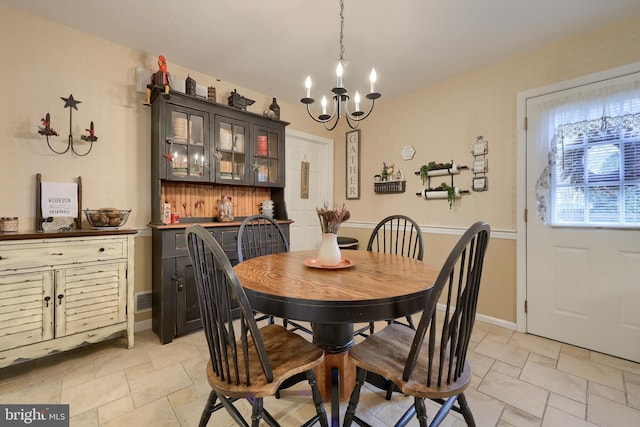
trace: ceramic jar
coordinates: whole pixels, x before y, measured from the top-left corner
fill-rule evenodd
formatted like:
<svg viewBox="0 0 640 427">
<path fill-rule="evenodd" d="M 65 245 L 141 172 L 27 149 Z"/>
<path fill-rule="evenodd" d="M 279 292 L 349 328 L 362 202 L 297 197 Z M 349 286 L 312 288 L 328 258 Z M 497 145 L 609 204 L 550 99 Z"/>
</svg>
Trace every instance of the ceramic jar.
<svg viewBox="0 0 640 427">
<path fill-rule="evenodd" d="M 229 222 L 234 220 L 233 209 L 232 201 L 230 196 L 224 195 L 222 198 L 219 209 L 219 220 L 222 222 Z"/>
</svg>

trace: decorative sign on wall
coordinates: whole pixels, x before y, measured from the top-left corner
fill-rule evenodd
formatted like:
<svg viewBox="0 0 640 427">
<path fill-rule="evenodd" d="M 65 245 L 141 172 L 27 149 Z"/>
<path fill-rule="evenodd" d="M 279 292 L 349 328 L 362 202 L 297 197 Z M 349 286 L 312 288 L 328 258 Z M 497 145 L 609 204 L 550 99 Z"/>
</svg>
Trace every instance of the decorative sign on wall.
<svg viewBox="0 0 640 427">
<path fill-rule="evenodd" d="M 309 199 L 309 178 L 310 164 L 305 157 L 301 163 L 301 172 L 300 195 L 300 199 Z"/>
<path fill-rule="evenodd" d="M 360 142 L 360 129 L 349 132 L 346 133 L 346 199 L 359 199 L 360 177 L 360 158 L 359 154 Z"/>
<path fill-rule="evenodd" d="M 488 169 L 488 161 L 486 157 L 488 150 L 488 141 L 482 136 L 478 136 L 472 146 L 471 152 L 473 156 L 472 170 L 474 174 L 472 181 L 472 187 L 474 191 L 485 191 L 488 189 L 486 173 Z"/>
<path fill-rule="evenodd" d="M 415 153 L 415 150 L 413 146 L 409 145 L 403 147 L 401 151 L 401 155 L 404 160 L 410 160 L 414 157 Z"/>
</svg>

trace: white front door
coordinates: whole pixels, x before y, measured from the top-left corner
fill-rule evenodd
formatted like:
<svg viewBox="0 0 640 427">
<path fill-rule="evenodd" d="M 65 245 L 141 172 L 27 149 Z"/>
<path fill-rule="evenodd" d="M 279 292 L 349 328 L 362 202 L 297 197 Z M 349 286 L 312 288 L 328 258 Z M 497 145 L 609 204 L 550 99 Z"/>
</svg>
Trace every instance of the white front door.
<svg viewBox="0 0 640 427">
<path fill-rule="evenodd" d="M 526 227 L 526 332 L 623 358 L 640 362 L 640 230 L 634 229 L 555 227 L 545 224 L 537 213 L 536 184 L 547 163 L 548 149 L 540 149 L 540 145 L 549 137 L 542 134 L 543 125 L 541 116 L 551 100 L 564 95 L 571 96 L 572 88 L 565 91 L 535 96 L 526 99 L 526 114 L 528 125 L 526 137 L 526 205 L 528 216 Z"/>
<path fill-rule="evenodd" d="M 289 218 L 294 221 L 290 226 L 290 250 L 304 250 L 317 248 L 321 237 L 320 225 L 315 208 L 324 206 L 325 201 L 332 205 L 333 197 L 333 140 L 287 129 L 286 134 L 286 176 L 285 201 Z M 301 198 L 301 163 L 304 161 L 309 163 L 309 185 L 308 198 Z"/>
</svg>

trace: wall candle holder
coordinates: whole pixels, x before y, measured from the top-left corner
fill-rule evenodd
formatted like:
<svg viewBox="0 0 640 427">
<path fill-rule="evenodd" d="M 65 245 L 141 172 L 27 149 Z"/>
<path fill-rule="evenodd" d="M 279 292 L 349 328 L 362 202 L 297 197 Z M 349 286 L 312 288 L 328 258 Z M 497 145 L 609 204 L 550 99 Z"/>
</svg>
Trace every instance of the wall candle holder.
<svg viewBox="0 0 640 427">
<path fill-rule="evenodd" d="M 81 140 L 89 143 L 89 149 L 84 153 L 77 152 L 74 145 L 74 141 L 72 131 L 72 109 L 78 110 L 77 105 L 82 101 L 75 100 L 71 93 L 68 98 L 60 97 L 65 103 L 64 108 L 69 108 L 69 132 L 67 146 L 63 151 L 58 151 L 53 148 L 48 137 L 60 135 L 51 127 L 51 118 L 48 112 L 45 117 L 41 119 L 42 125 L 39 127 L 38 134 L 45 136 L 47 144 L 50 150 L 56 154 L 63 154 L 69 151 L 69 148 L 76 156 L 86 156 L 91 152 L 93 145 L 98 139 L 95 133 L 93 120 L 90 123 L 90 127 L 84 130 L 89 133 L 85 135 L 81 135 Z"/>
</svg>

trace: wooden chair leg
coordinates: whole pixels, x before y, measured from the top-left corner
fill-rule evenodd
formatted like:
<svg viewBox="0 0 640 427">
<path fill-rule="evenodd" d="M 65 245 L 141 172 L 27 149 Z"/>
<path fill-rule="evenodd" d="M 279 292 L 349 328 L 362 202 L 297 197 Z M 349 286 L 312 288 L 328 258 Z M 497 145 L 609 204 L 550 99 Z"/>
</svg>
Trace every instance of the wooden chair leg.
<svg viewBox="0 0 640 427">
<path fill-rule="evenodd" d="M 386 393 L 386 397 L 385 395 L 386 400 L 390 400 L 392 396 L 392 395 L 395 385 L 391 380 L 387 379 L 386 380 L 386 386 L 387 384 Z"/>
<path fill-rule="evenodd" d="M 255 398 L 252 405 L 252 413 L 251 417 L 252 423 L 252 427 L 259 427 L 260 421 L 262 417 L 263 407 L 263 399 L 261 398 Z"/>
<path fill-rule="evenodd" d="M 315 370 L 311 369 L 306 372 L 306 376 L 309 383 L 311 387 L 312 392 L 312 396 L 315 406 L 317 415 L 320 422 L 321 427 L 328 427 L 328 421 L 327 416 L 323 402 L 322 396 L 318 387 L 316 375 L 315 374 Z"/>
<path fill-rule="evenodd" d="M 475 427 L 476 425 L 472 413 L 465 395 L 462 393 L 458 396 L 458 400 L 460 411 L 464 417 L 465 421 L 469 427 Z"/>
<path fill-rule="evenodd" d="M 421 427 L 428 427 L 426 406 L 423 398 L 414 397 L 414 406 L 415 404 L 417 418 Z"/>
<path fill-rule="evenodd" d="M 199 427 L 205 427 L 207 424 L 215 407 L 215 403 L 217 399 L 217 395 L 215 391 L 211 390 L 210 394 L 203 410 L 199 424 Z"/>
<path fill-rule="evenodd" d="M 352 423 L 355 416 L 355 413 L 359 400 L 361 389 L 363 385 L 366 378 L 367 371 L 357 366 L 356 373 L 356 383 L 351 395 L 343 423 L 343 427 L 350 427 Z"/>
</svg>

